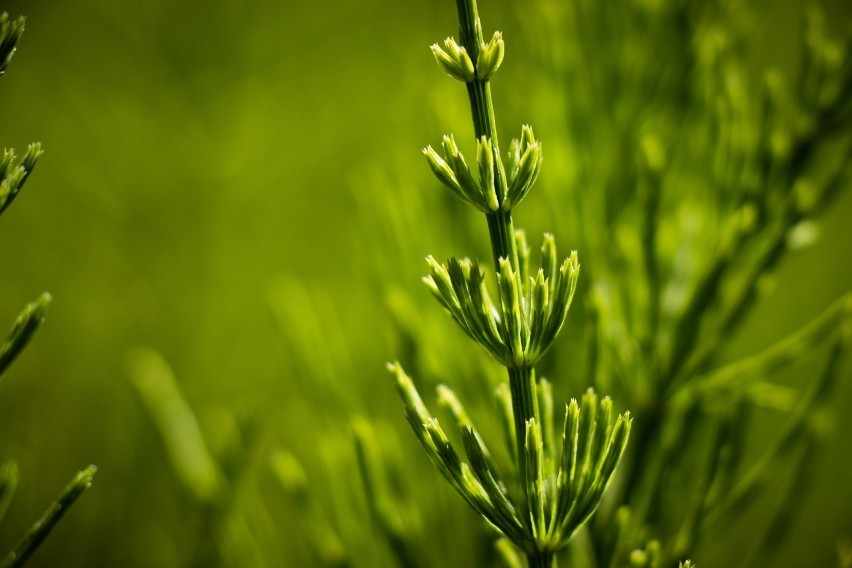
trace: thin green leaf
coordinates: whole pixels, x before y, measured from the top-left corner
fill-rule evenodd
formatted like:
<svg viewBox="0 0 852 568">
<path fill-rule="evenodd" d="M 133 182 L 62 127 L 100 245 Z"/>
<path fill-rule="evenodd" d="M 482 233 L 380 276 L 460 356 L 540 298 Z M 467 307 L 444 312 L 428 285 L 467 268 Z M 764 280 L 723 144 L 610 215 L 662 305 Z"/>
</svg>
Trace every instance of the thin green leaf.
<svg viewBox="0 0 852 568">
<path fill-rule="evenodd" d="M 92 484 L 97 468 L 92 465 L 77 474 L 43 515 L 30 529 L 0 565 L 0 568 L 18 568 L 24 565 L 27 561 L 43 542 L 68 510 L 76 501 Z"/>
<path fill-rule="evenodd" d="M 17 465 L 11 461 L 5 461 L 0 468 L 0 522 L 4 517 L 16 489 L 19 479 L 19 470 Z"/>
<path fill-rule="evenodd" d="M 2 375 L 29 342 L 37 329 L 43 323 L 47 309 L 52 298 L 50 294 L 45 292 L 34 302 L 28 304 L 17 320 L 4 344 L 0 349 L 0 375 Z"/>
</svg>

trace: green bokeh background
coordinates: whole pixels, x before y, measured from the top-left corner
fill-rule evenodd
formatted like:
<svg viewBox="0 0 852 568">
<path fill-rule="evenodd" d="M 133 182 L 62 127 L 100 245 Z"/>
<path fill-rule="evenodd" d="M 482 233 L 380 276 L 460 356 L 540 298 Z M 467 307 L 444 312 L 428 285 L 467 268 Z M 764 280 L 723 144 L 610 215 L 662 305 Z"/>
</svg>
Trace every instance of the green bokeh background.
<svg viewBox="0 0 852 568">
<path fill-rule="evenodd" d="M 153 346 L 170 362 L 192 407 L 214 416 L 219 408 L 262 425 L 262 447 L 289 446 L 309 463 L 316 432 L 270 306 L 270 290 L 281 278 L 296 279 L 312 292 L 334 300 L 333 327 L 351 338 L 351 397 L 364 399 L 363 409 L 405 428 L 397 397 L 382 365 L 388 358 L 390 326 L 367 247 L 369 233 L 382 232 L 357 214 L 357 191 L 370 191 L 363 179 L 385 170 L 406 176 L 400 190 L 436 191 L 418 150 L 454 126 L 438 102 L 449 93 L 448 107 L 464 109 L 464 91 L 448 87 L 425 46 L 457 29 L 451 1 L 315 3 L 252 1 L 243 3 L 70 1 L 3 2 L 1 10 L 28 16 L 28 27 L 11 68 L 0 82 L 0 144 L 20 149 L 37 139 L 47 150 L 21 196 L 0 222 L 4 275 L 0 282 L 0 316 L 10 324 L 22 306 L 46 289 L 55 296 L 45 326 L 0 384 L 0 456 L 17 459 L 24 479 L 0 535 L 0 550 L 7 550 L 77 469 L 94 462 L 100 469 L 95 484 L 34 559 L 33 566 L 178 566 L 182 557 L 167 542 L 192 538 L 198 519 L 176 483 L 159 435 L 128 382 L 127 352 L 138 346 Z M 743 354 L 766 346 L 802 325 L 852 286 L 850 262 L 852 197 L 848 191 L 825 215 L 818 244 L 792 255 L 779 269 L 776 288 L 760 303 L 742 333 Z M 848 450 L 852 380 L 847 366 L 835 395 L 834 434 L 816 463 L 815 488 L 789 543 L 785 566 L 831 565 L 835 539 L 852 533 L 852 455 Z M 520 37 L 520 3 L 501 1 L 480 6 L 489 25 L 503 30 L 511 50 L 494 91 L 510 125 L 526 119 L 521 110 L 529 93 L 514 55 L 533 39 Z M 759 61 L 793 68 L 802 4 L 789 0 L 769 3 L 755 43 Z M 272 557 L 293 567 L 306 563 L 286 500 L 270 497 L 280 540 Z M 846 2 L 825 5 L 835 28 L 843 30 L 852 12 Z M 403 287 L 417 288 L 417 278 L 387 273 Z M 524 215 L 534 221 L 535 197 L 529 198 Z M 257 467 L 258 487 L 265 488 L 263 466 Z M 423 309 L 438 310 L 423 291 Z"/>
</svg>

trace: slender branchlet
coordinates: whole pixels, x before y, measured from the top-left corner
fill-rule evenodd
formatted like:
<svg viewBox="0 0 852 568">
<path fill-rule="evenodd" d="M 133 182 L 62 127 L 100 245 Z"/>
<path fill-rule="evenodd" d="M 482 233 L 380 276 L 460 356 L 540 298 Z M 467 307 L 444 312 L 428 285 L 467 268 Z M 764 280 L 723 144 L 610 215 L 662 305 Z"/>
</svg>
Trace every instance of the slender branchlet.
<svg viewBox="0 0 852 568">
<path fill-rule="evenodd" d="M 38 521 L 33 525 L 16 546 L 0 564 L 1 568 L 17 568 L 24 565 L 45 539 L 68 510 L 76 501 L 92 484 L 94 476 L 97 470 L 95 466 L 91 465 L 79 472 L 69 483 L 60 495 L 50 506 Z"/>
</svg>

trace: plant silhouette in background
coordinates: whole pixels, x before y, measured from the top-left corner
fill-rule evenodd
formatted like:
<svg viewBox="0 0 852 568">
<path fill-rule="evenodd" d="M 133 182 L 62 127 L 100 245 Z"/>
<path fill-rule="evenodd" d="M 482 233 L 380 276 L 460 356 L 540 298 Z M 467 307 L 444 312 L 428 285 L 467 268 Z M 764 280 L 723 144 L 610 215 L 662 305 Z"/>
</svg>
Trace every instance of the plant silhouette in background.
<svg viewBox="0 0 852 568">
<path fill-rule="evenodd" d="M 750 542 L 738 559 L 744 566 L 764 565 L 779 547 L 802 505 L 828 399 L 848 342 L 852 297 L 847 293 L 809 324 L 761 352 L 733 361 L 738 331 L 771 285 L 781 261 L 819 236 L 818 218 L 848 184 L 852 141 L 852 62 L 849 39 L 831 39 L 819 12 L 809 8 L 803 31 L 801 68 L 797 74 L 772 69 L 755 81 L 748 46 L 756 6 L 748 2 L 623 2 L 617 10 L 596 1 L 561 2 L 540 0 L 523 22 L 542 39 L 537 57 L 543 106 L 552 120 L 554 141 L 564 159 L 550 195 L 556 219 L 575 229 L 587 262 L 591 293 L 586 306 L 586 353 L 572 352 L 570 362 L 586 382 L 608 391 L 631 408 L 635 417 L 634 435 L 613 500 L 590 530 L 590 547 L 576 554 L 596 566 L 665 565 L 709 547 L 752 508 L 771 495 L 773 511 L 760 526 L 749 526 Z M 756 459 L 747 448 L 753 430 L 767 417 L 786 421 Z M 802 390 L 784 385 L 775 377 L 790 367 L 811 377 Z"/>
<path fill-rule="evenodd" d="M 95 471 L 95 466 L 90 466 L 77 474 L 57 499 L 22 538 L 15 547 L 0 563 L 0 567 L 7 568 L 23 566 L 42 543 L 67 510 L 91 484 Z M 44 292 L 38 299 L 27 306 L 18 318 L 7 338 L 0 348 L 0 380 L 12 363 L 24 348 L 43 321 L 51 296 Z M 30 145 L 24 155 L 18 158 L 13 150 L 5 149 L 0 160 L 0 214 L 4 213 L 18 195 L 42 152 L 40 144 L 35 143 Z M 24 30 L 24 18 L 12 20 L 3 12 L 0 16 L 0 77 L 4 74 L 14 54 L 17 43 Z M 19 469 L 13 461 L 6 461 L 0 465 L 0 521 L 6 512 L 19 480 Z"/>
<path fill-rule="evenodd" d="M 181 565 L 196 567 L 252 565 L 261 566 L 269 561 L 257 544 L 258 535 L 250 528 L 240 505 L 245 499 L 243 491 L 256 440 L 256 431 L 252 422 L 242 423 L 230 412 L 220 408 L 208 422 L 212 426 L 205 431 L 196 413 L 187 402 L 170 367 L 158 353 L 148 348 L 137 348 L 128 355 L 128 363 L 131 383 L 162 438 L 175 476 L 198 518 L 196 537 L 191 545 L 182 547 L 186 558 Z"/>
</svg>

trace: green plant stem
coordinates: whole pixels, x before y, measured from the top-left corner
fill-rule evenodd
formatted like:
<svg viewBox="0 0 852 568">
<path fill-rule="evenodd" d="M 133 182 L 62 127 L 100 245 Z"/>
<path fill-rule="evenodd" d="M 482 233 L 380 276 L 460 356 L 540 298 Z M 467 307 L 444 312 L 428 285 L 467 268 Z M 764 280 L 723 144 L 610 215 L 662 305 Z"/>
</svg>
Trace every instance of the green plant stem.
<svg viewBox="0 0 852 568">
<path fill-rule="evenodd" d="M 494 260 L 495 270 L 499 265 L 499 259 L 504 258 L 509 259 L 513 266 L 513 270 L 517 271 L 519 263 L 516 244 L 514 238 L 514 231 L 511 213 L 500 210 L 486 215 Z"/>
<path fill-rule="evenodd" d="M 556 557 L 554 553 L 550 551 L 536 551 L 527 555 L 527 559 L 529 568 L 556 568 Z"/>
<path fill-rule="evenodd" d="M 636 415 L 641 416 L 642 420 L 637 422 L 637 427 L 631 441 L 632 445 L 631 450 L 632 454 L 624 487 L 623 503 L 629 503 L 635 507 L 634 499 L 656 491 L 646 486 L 647 472 L 655 470 L 654 459 L 658 457 L 659 449 L 655 444 L 659 439 L 667 411 L 665 403 L 661 401 L 654 403 L 649 403 Z"/>
<path fill-rule="evenodd" d="M 84 491 L 90 487 L 97 468 L 92 464 L 74 477 L 58 498 L 29 530 L 16 546 L 14 550 L 8 554 L 4 560 L 0 561 L 0 568 L 19 568 L 25 565 L 31 556 L 47 537 L 67 511 L 71 507 Z"/>
<path fill-rule="evenodd" d="M 507 192 L 507 181 L 504 167 L 500 155 L 496 123 L 489 81 L 477 79 L 466 84 L 472 115 L 476 140 L 485 137 L 491 141 L 494 157 L 495 181 L 498 203 L 502 204 Z M 496 270 L 500 258 L 508 258 L 515 270 L 519 266 L 511 213 L 502 209 L 487 216 Z M 483 39 L 475 0 L 457 0 L 457 8 L 460 25 L 460 41 L 474 62 L 478 59 Z"/>
<path fill-rule="evenodd" d="M 460 41 L 467 51 L 474 62 L 475 62 L 480 50 L 479 46 L 482 41 L 482 36 L 481 27 L 476 24 L 479 20 L 478 9 L 475 0 L 457 0 L 457 9 L 460 25 Z"/>
<path fill-rule="evenodd" d="M 487 80 L 474 80 L 466 84 L 469 97 L 476 139 L 486 136 L 491 141 L 494 154 L 495 182 L 500 204 L 505 197 L 507 188 L 506 174 L 500 155 L 495 118 L 489 83 Z M 516 435 L 519 446 L 519 456 L 523 455 L 523 446 L 525 438 L 526 420 L 533 418 L 539 419 L 532 368 L 514 369 L 510 368 L 509 373 L 515 419 Z M 494 267 L 496 271 L 501 257 L 509 260 L 515 273 L 519 271 L 519 262 L 511 212 L 501 209 L 486 215 L 494 260 Z M 474 62 L 478 58 L 482 41 L 482 32 L 475 0 L 457 0 L 457 7 L 460 24 L 460 40 Z"/>
<path fill-rule="evenodd" d="M 534 372 L 531 367 L 515 368 L 509 367 L 508 371 L 510 382 L 516 441 L 519 460 L 519 475 L 522 487 L 525 487 L 525 468 L 520 465 L 523 459 L 526 437 L 526 421 L 534 417 L 540 424 L 540 417 L 537 398 Z"/>
<path fill-rule="evenodd" d="M 501 207 L 507 196 L 508 186 L 505 170 L 500 154 L 495 117 L 489 81 L 476 79 L 466 83 L 476 139 L 486 138 L 491 142 L 494 159 L 494 177 L 498 203 L 500 207 L 497 211 L 486 214 L 495 270 L 499 267 L 500 259 L 507 259 L 516 273 L 521 272 L 511 212 Z M 522 462 L 525 452 L 527 421 L 532 419 L 541 424 L 534 370 L 531 366 L 508 367 L 518 461 L 517 473 L 521 488 L 527 486 L 526 469 Z M 482 30 L 475 0 L 457 0 L 457 8 L 460 25 L 460 41 L 474 63 L 478 60 L 483 42 Z M 536 550 L 527 554 L 528 567 L 533 568 L 556 568 L 555 557 L 552 551 Z"/>
<path fill-rule="evenodd" d="M 648 359 L 656 366 L 657 348 L 657 338 L 659 327 L 659 318 L 661 295 L 661 287 L 659 266 L 656 255 L 657 245 L 657 226 L 659 211 L 660 189 L 658 180 L 653 182 L 649 180 L 646 184 L 654 184 L 645 190 L 644 201 L 644 215 L 642 223 L 643 265 L 647 279 L 649 303 L 647 312 L 648 316 L 648 329 L 645 347 Z M 656 368 L 651 376 L 656 377 Z"/>
</svg>

